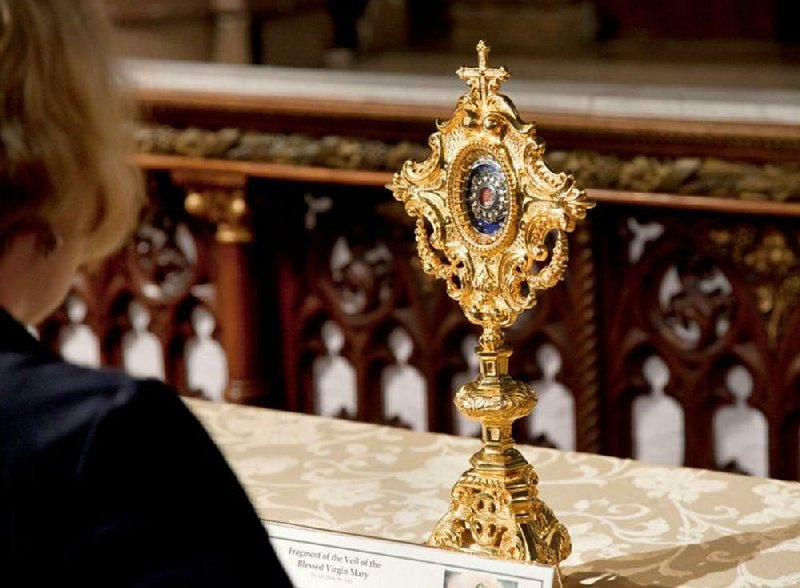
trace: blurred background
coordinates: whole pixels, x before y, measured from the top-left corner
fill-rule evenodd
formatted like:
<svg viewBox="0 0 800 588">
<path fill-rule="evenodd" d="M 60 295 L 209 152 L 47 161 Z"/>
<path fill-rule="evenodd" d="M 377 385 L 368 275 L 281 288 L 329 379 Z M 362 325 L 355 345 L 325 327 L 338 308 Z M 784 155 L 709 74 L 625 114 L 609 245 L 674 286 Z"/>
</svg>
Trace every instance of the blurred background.
<svg viewBox="0 0 800 588">
<path fill-rule="evenodd" d="M 518 78 L 594 81 L 749 86 L 798 86 L 799 80 L 795 65 L 800 57 L 800 5 L 792 0 L 549 0 L 106 0 L 117 27 L 118 52 L 133 57 L 388 71 L 406 71 L 451 74 L 452 64 L 471 59 L 477 38 L 485 37 Z"/>
</svg>

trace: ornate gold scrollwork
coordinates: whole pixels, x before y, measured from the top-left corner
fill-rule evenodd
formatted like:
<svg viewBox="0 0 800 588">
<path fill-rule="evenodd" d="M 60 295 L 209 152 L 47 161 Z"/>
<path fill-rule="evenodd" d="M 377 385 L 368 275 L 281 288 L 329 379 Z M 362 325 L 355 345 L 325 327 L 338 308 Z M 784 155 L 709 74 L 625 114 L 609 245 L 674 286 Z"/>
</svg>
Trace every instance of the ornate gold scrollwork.
<svg viewBox="0 0 800 588">
<path fill-rule="evenodd" d="M 452 118 L 437 125 L 438 131 L 430 137 L 431 157 L 420 163 L 406 162 L 389 187 L 415 221 L 417 248 L 424 272 L 445 280 L 448 294 L 459 303 L 469 321 L 483 328 L 478 347 L 480 373 L 476 380 L 461 387 L 454 401 L 462 413 L 483 423 L 483 448 L 471 458 L 472 468 L 463 474 L 452 490 L 450 509 L 433 530 L 429 544 L 513 559 L 557 564 L 569 555 L 572 546 L 567 530 L 538 496 L 536 472 L 513 446 L 511 424 L 531 412 L 537 400 L 533 388 L 508 376 L 508 359 L 512 351 L 503 346 L 503 330 L 511 326 L 521 313 L 537 304 L 537 291 L 550 288 L 563 278 L 567 262 L 567 235 L 592 205 L 569 175 L 553 173 L 543 162 L 544 144 L 536 137 L 534 125 L 523 123 L 510 99 L 499 93 L 500 84 L 510 76 L 506 68 L 490 68 L 487 63 L 489 48 L 481 41 L 478 46 L 479 67 L 458 69 L 458 75 L 467 82 L 469 91 L 460 98 Z"/>
</svg>

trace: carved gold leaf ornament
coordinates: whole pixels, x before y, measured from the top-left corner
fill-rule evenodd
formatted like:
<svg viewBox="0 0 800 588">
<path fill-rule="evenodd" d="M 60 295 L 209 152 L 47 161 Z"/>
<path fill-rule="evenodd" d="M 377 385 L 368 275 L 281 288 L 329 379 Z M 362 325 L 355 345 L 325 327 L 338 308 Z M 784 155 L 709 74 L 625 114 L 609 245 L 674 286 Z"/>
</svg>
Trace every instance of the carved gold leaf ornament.
<svg viewBox="0 0 800 588">
<path fill-rule="evenodd" d="M 621 191 L 695 195 L 755 201 L 791 202 L 800 199 L 800 166 L 795 163 L 756 163 L 721 159 L 714 157 L 655 157 L 642 154 L 626 157 L 585 150 L 551 151 L 544 155 L 551 169 L 571 170 L 580 184 L 595 188 Z M 398 169 L 405 160 L 427 158 L 429 151 L 426 146 L 408 141 L 388 142 L 356 136 L 327 135 L 315 137 L 299 134 L 268 133 L 236 128 L 208 129 L 145 125 L 136 127 L 134 134 L 137 150 L 142 154 L 175 155 L 213 159 L 319 167 L 339 170 L 380 171 Z M 764 150 L 766 142 L 737 142 L 737 146 Z M 652 138 L 662 145 L 674 138 L 668 134 L 655 134 Z M 600 133 L 592 135 L 601 144 L 606 136 Z M 800 143 L 788 141 L 787 145 L 796 150 Z"/>
<path fill-rule="evenodd" d="M 407 161 L 388 187 L 415 221 L 416 245 L 424 272 L 444 280 L 449 296 L 458 302 L 469 321 L 482 327 L 478 348 L 480 375 L 458 391 L 454 403 L 463 414 L 482 423 L 483 448 L 471 458 L 472 468 L 463 474 L 452 490 L 450 510 L 438 523 L 428 542 L 433 545 L 513 559 L 556 565 L 568 556 L 572 548 L 568 531 L 538 496 L 536 472 L 513 446 L 511 423 L 531 413 L 537 401 L 533 388 L 508 376 L 508 360 L 512 351 L 503 346 L 503 330 L 511 326 L 521 313 L 537 304 L 537 292 L 551 287 L 564 277 L 568 256 L 567 236 L 592 205 L 570 175 L 552 172 L 543 161 L 544 145 L 536 136 L 534 126 L 523 122 L 510 99 L 499 93 L 500 84 L 510 77 L 507 69 L 488 67 L 488 46 L 481 41 L 478 45 L 478 67 L 462 67 L 456 73 L 467 82 L 468 90 L 459 100 L 452 118 L 437 124 L 437 131 L 428 139 L 432 155 L 423 162 Z"/>
<path fill-rule="evenodd" d="M 800 259 L 792 247 L 789 236 L 776 227 L 768 227 L 761 235 L 749 225 L 710 230 L 708 237 L 713 251 L 724 256 L 743 268 L 745 276 L 749 275 L 754 284 L 754 291 L 758 309 L 765 318 L 767 338 L 770 348 L 777 348 L 787 322 L 793 310 L 800 301 Z"/>
</svg>

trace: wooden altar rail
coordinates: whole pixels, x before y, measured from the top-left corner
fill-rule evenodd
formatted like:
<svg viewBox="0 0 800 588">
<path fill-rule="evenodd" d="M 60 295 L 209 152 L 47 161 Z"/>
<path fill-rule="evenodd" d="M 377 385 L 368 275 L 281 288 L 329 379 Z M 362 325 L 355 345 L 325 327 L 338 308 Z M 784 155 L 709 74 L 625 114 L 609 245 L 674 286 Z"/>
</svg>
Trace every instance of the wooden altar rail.
<svg viewBox="0 0 800 588">
<path fill-rule="evenodd" d="M 544 341 L 555 345 L 564 361 L 557 378 L 574 394 L 577 449 L 633 456 L 631 409 L 636 397 L 650 392 L 642 371 L 646 358 L 656 355 L 667 363 L 671 376 L 665 392 L 679 402 L 685 413 L 685 465 L 738 468 L 740 464 L 716 462 L 712 426 L 714 411 L 735 401 L 724 383 L 726 370 L 741 364 L 753 375 L 753 391 L 747 403 L 764 414 L 769 424 L 770 475 L 796 479 L 798 475 L 798 383 L 800 379 L 797 294 L 785 285 L 796 279 L 800 259 L 795 217 L 800 216 L 800 204 L 588 189 L 589 197 L 599 203 L 586 226 L 573 236 L 570 276 L 552 295 L 545 295 L 532 319 L 510 335 L 516 346 L 516 376 L 532 380 L 542 376 L 533 354 Z M 248 254 L 222 261 L 227 271 L 217 275 L 217 292 L 226 292 L 247 324 L 232 325 L 220 310 L 220 323 L 228 351 L 257 359 L 231 370 L 232 382 L 250 381 L 247 394 L 229 393 L 228 400 L 271 404 L 307 412 L 317 411 L 312 364 L 326 353 L 319 328 L 331 319 L 342 328 L 346 341 L 342 353 L 356 369 L 357 412 L 341 414 L 362 421 L 404 423 L 383 410 L 379 372 L 394 361 L 385 337 L 398 325 L 409 333 L 416 346 L 410 361 L 424 377 L 428 389 L 427 428 L 453 432 L 450 392 L 453 374 L 466 368 L 458 343 L 470 330 L 457 308 L 421 277 L 415 263 L 410 228 L 384 188 L 390 173 L 139 154 L 138 163 L 165 186 L 176 179 L 188 192 L 217 175 L 247 187 L 247 200 L 256 218 L 256 242 L 233 245 Z M 641 225 L 662 225 L 664 235 L 644 244 L 640 259 L 632 262 L 626 253 L 631 245 L 630 219 Z M 334 201 L 313 232 L 304 231 L 302 197 L 308 193 Z M 347 239 L 354 256 L 338 277 L 331 274 L 330 252 L 339 238 Z M 676 269 L 680 286 L 666 303 L 659 303 L 657 287 L 671 267 Z M 382 242 L 392 253 L 389 267 L 377 267 L 363 255 Z M 345 309 L 343 295 L 359 291 L 366 302 L 356 311 Z M 680 326 L 694 322 L 700 335 L 686 340 Z M 729 291 L 712 285 L 717 270 L 726 277 Z M 247 307 L 243 289 L 254 288 L 260 293 Z M 528 431 L 519 430 L 517 437 L 530 441 Z M 723 323 L 729 324 L 721 337 L 715 333 Z M 392 293 L 381 300 L 381 284 Z M 737 249 L 729 244 L 738 240 L 745 244 Z M 267 326 L 259 334 L 253 325 Z M 244 286 L 241 276 L 251 276 Z"/>
</svg>

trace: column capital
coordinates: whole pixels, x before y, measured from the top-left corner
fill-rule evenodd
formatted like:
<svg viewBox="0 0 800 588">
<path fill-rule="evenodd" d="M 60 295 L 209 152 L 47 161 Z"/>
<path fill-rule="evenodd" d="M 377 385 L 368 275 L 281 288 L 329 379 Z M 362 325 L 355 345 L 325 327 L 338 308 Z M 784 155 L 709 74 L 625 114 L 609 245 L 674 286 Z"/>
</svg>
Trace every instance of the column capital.
<svg viewBox="0 0 800 588">
<path fill-rule="evenodd" d="M 253 240 L 250 210 L 246 197 L 247 178 L 244 174 L 193 171 L 189 173 L 178 171 L 172 171 L 172 179 L 175 184 L 183 188 L 186 192 L 184 203 L 185 208 L 191 215 L 209 221 L 216 226 L 216 241 L 223 243 L 247 243 Z"/>
</svg>

